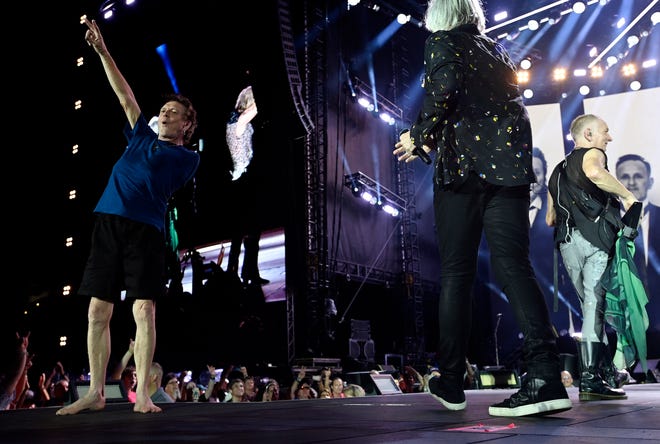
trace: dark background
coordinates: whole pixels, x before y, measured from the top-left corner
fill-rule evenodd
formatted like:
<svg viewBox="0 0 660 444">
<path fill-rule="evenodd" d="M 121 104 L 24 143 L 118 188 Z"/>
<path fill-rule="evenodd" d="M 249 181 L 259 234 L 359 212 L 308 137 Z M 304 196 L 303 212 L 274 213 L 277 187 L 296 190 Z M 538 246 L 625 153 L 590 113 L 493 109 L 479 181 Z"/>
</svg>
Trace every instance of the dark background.
<svg viewBox="0 0 660 444">
<path fill-rule="evenodd" d="M 125 143 L 121 131 L 126 120 L 107 82 L 96 53 L 84 43 L 85 26 L 78 22 L 82 13 L 99 19 L 100 1 L 75 0 L 55 5 L 21 4 L 20 20 L 6 15 L 3 29 L 5 85 L 4 118 L 7 152 L 3 182 L 5 194 L 5 282 L 3 338 L 17 331 L 34 331 L 31 342 L 48 367 L 56 358 L 84 362 L 87 300 L 60 296 L 62 284 L 80 279 L 91 233 L 92 210 Z M 227 209 L 230 160 L 225 147 L 224 126 L 240 89 L 253 83 L 259 104 L 261 133 L 253 167 L 262 178 L 263 227 L 286 227 L 288 259 L 293 265 L 286 273 L 300 280 L 304 278 L 304 215 L 303 130 L 293 106 L 282 55 L 275 0 L 252 2 L 142 0 L 130 8 L 120 7 L 113 22 L 99 21 L 107 46 L 135 92 L 146 117 L 157 114 L 162 95 L 174 90 L 155 48 L 165 42 L 180 92 L 191 98 L 200 116 L 195 140 L 203 140 L 202 161 L 194 181 L 177 195 L 178 226 L 182 249 L 226 240 L 231 216 Z M 398 53 L 389 42 L 366 51 L 400 10 L 421 20 L 426 2 L 410 0 L 365 3 L 349 11 L 341 1 L 328 1 L 327 22 L 333 24 L 335 56 L 328 57 L 328 70 L 342 72 L 341 61 L 364 82 L 375 72 L 374 83 L 386 98 L 395 94 L 393 77 L 403 70 L 409 71 L 411 91 L 399 91 L 400 105 L 412 110 L 404 119 L 412 120 L 417 107 L 418 76 L 422 71 L 422 47 L 427 31 L 407 25 L 400 30 L 407 51 Z M 551 69 L 561 61 L 586 66 L 589 46 L 605 47 L 620 32 L 613 24 L 630 9 L 640 11 L 648 2 L 639 0 L 611 1 L 595 18 L 561 19 L 564 26 L 552 27 L 532 43 L 515 40 L 504 43 L 517 60 L 529 54 L 538 68 L 537 94 L 529 104 L 561 102 L 562 89 L 548 80 Z M 221 302 L 212 308 L 195 303 L 173 305 L 159 312 L 159 348 L 188 362 L 198 358 L 203 364 L 210 347 L 208 338 L 220 339 L 228 319 Z M 412 316 L 405 308 L 405 290 L 345 280 L 336 284 L 344 299 L 340 314 L 359 289 L 359 296 L 351 314 L 372 318 L 380 353 L 401 350 L 403 322 Z M 286 335 L 285 308 L 275 303 L 262 318 L 273 322 L 255 325 L 245 337 L 229 337 L 232 346 L 247 342 L 257 354 L 284 361 Z M 475 359 L 492 365 L 493 296 L 482 281 L 484 302 L 476 307 L 481 338 L 475 338 L 485 355 Z M 132 334 L 129 304 L 121 304 L 113 320 L 113 345 L 119 357 Z M 484 2 L 490 18 L 505 5 L 515 14 L 541 7 L 551 2 L 536 0 L 493 0 Z M 345 99 L 344 79 L 337 73 L 337 84 L 328 85 L 328 100 L 333 106 Z M 71 355 L 63 357 L 50 336 L 68 331 Z M 432 337 L 435 314 L 433 292 L 429 290 L 425 310 L 428 334 Z M 304 70 L 301 22 L 293 23 L 299 63 Z M 518 340 L 514 329 L 503 332 L 508 350 L 515 350 Z M 313 2 L 289 1 L 295 19 Z M 377 159 L 391 161 L 391 145 L 377 147 Z M 628 84 L 608 79 L 610 92 L 624 92 Z M 424 237 L 419 245 L 427 252 L 436 249 L 433 237 Z M 330 349 L 340 355 L 345 350 L 343 336 Z M 657 48 L 657 30 L 644 47 Z M 64 247 L 67 236 L 75 237 L 75 249 Z M 72 110 L 75 100 L 83 100 L 84 112 Z M 79 197 L 73 202 L 66 197 L 75 185 Z M 623 40 L 612 52 L 622 54 L 627 52 Z M 80 155 L 70 155 L 73 144 L 80 144 Z M 423 178 L 428 170 L 420 165 L 415 173 Z M 84 68 L 76 68 L 77 57 L 84 57 Z M 182 364 L 168 358 L 163 364 L 177 366 Z M 432 285 L 438 276 L 425 276 Z M 383 236 L 375 226 L 374 236 Z M 35 300 L 41 307 L 33 311 Z"/>
</svg>

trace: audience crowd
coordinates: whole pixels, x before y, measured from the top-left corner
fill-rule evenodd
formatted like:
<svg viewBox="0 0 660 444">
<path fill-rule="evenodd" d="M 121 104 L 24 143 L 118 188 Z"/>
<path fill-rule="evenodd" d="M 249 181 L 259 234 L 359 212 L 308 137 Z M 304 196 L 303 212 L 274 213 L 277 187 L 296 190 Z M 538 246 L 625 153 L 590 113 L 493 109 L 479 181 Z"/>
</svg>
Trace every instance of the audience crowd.
<svg viewBox="0 0 660 444">
<path fill-rule="evenodd" d="M 154 403 L 195 402 L 265 402 L 285 400 L 302 400 L 359 397 L 369 395 L 362 386 L 348 382 L 341 368 L 322 367 L 310 370 L 304 366 L 290 370 L 290 380 L 278 381 L 281 376 L 251 374 L 246 366 L 232 365 L 222 368 L 209 364 L 203 369 L 170 369 L 166 373 L 160 363 L 152 362 L 149 378 L 149 393 Z M 9 347 L 0 351 L 5 358 L 0 370 L 0 410 L 5 410 L 67 405 L 77 399 L 76 384 L 85 385 L 89 374 L 73 374 L 66 370 L 62 362 L 56 362 L 50 371 L 40 372 L 34 364 L 37 358 L 29 352 L 29 333 L 23 336 L 17 332 Z M 134 403 L 137 383 L 133 355 L 134 342 L 131 338 L 127 351 L 115 365 L 109 367 L 107 374 L 108 381 L 118 381 L 123 398 L 128 402 Z M 400 371 L 395 371 L 391 374 L 403 393 L 428 391 L 425 385 L 429 375 L 436 369 L 428 368 L 423 375 L 411 366 L 406 366 Z"/>
</svg>

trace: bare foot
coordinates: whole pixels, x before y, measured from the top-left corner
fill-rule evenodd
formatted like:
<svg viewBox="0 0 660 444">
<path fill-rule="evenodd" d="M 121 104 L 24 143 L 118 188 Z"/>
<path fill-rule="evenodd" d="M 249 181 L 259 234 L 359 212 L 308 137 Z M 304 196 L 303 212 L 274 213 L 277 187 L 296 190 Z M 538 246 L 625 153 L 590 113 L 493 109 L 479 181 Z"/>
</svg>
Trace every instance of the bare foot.
<svg viewBox="0 0 660 444">
<path fill-rule="evenodd" d="M 133 411 L 139 413 L 157 413 L 162 412 L 162 409 L 154 404 L 150 398 L 147 398 L 144 402 L 140 401 L 136 401 Z"/>
<path fill-rule="evenodd" d="M 85 410 L 102 410 L 105 406 L 105 398 L 96 392 L 90 392 L 87 395 L 70 405 L 64 407 L 56 411 L 56 415 L 62 416 L 65 415 L 73 415 Z"/>
</svg>

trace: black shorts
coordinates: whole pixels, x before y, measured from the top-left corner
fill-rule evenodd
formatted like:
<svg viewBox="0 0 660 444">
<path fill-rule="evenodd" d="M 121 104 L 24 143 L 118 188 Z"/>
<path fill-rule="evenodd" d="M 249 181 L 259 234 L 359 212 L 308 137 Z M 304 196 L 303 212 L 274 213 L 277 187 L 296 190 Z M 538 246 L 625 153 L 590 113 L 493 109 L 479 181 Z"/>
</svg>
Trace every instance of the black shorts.
<svg viewBox="0 0 660 444">
<path fill-rule="evenodd" d="M 126 299 L 143 299 L 156 300 L 164 294 L 166 289 L 165 258 L 165 235 L 154 226 L 134 221 L 120 216 L 104 214 L 97 214 L 92 235 L 90 253 L 84 271 L 78 294 L 96 297 L 108 302 L 121 302 L 121 291 L 126 290 Z"/>
</svg>

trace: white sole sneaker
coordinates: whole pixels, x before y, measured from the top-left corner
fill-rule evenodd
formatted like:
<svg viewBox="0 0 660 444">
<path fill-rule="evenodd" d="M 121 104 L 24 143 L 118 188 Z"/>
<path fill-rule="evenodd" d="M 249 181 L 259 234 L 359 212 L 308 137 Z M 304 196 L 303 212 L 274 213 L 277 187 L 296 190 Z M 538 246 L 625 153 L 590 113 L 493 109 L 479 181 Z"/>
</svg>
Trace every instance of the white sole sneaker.
<svg viewBox="0 0 660 444">
<path fill-rule="evenodd" d="M 489 407 L 489 413 L 491 416 L 510 417 L 516 417 L 538 415 L 540 416 L 558 413 L 568 410 L 572 408 L 572 403 L 570 399 L 557 399 L 553 400 L 540 402 L 520 406 L 512 408 L 492 406 Z"/>
<path fill-rule="evenodd" d="M 456 411 L 464 410 L 466 407 L 466 400 L 461 403 L 452 403 L 448 402 L 440 397 L 435 395 L 432 393 L 430 393 L 433 398 L 438 401 L 446 408 L 449 410 Z"/>
</svg>

